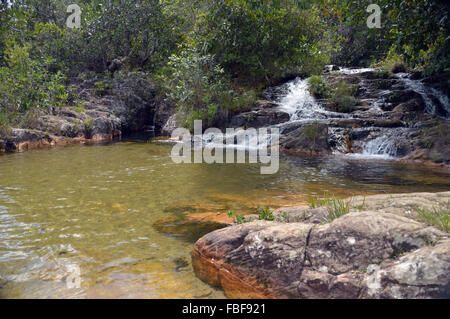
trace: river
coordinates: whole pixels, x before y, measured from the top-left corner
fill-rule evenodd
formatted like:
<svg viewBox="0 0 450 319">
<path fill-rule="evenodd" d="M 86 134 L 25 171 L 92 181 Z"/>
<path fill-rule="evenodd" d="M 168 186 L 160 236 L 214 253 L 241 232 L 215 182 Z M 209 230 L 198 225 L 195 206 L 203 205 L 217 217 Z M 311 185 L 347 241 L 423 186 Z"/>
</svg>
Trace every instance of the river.
<svg viewBox="0 0 450 319">
<path fill-rule="evenodd" d="M 230 210 L 240 213 L 252 213 L 260 206 L 280 207 L 307 203 L 310 195 L 322 195 L 325 191 L 340 198 L 363 194 L 446 191 L 450 190 L 450 176 L 449 172 L 387 160 L 363 159 L 337 155 L 324 158 L 309 158 L 281 156 L 279 173 L 272 175 L 260 175 L 260 166 L 255 164 L 174 164 L 170 157 L 171 145 L 136 140 L 131 140 L 105 144 L 61 147 L 0 156 L 0 298 L 224 298 L 223 293 L 197 279 L 190 264 L 190 254 L 195 239 L 214 228 L 213 224 L 206 227 L 194 224 L 183 227 L 171 222 L 174 217 L 196 213 L 226 213 Z M 66 284 L 76 273 L 80 285 L 75 287 Z"/>
</svg>

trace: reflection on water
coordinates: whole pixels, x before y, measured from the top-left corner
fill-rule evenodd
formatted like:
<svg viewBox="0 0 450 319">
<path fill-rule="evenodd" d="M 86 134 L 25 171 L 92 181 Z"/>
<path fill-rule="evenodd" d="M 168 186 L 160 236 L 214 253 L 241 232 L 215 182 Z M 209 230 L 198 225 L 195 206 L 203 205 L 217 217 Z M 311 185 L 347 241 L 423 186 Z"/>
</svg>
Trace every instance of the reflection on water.
<svg viewBox="0 0 450 319">
<path fill-rule="evenodd" d="M 344 197 L 360 194 L 393 193 L 416 191 L 442 191 L 450 189 L 449 173 L 386 161 L 363 161 L 337 157 L 322 159 L 304 159 L 297 157 L 286 157 L 281 160 L 279 173 L 275 175 L 260 175 L 260 167 L 256 165 L 226 164 L 174 164 L 169 157 L 171 146 L 152 143 L 122 142 L 107 145 L 73 146 L 0 156 L 0 297 L 81 298 L 223 298 L 223 293 L 203 283 L 194 276 L 190 263 L 191 242 L 210 229 L 186 226 L 182 235 L 159 228 L 161 221 L 179 214 L 225 213 L 229 210 L 252 214 L 258 206 L 268 205 L 275 207 L 305 203 L 309 194 L 321 194 L 325 191 Z M 80 288 L 68 289 L 66 283 L 74 266 L 79 267 L 82 279 Z"/>
</svg>

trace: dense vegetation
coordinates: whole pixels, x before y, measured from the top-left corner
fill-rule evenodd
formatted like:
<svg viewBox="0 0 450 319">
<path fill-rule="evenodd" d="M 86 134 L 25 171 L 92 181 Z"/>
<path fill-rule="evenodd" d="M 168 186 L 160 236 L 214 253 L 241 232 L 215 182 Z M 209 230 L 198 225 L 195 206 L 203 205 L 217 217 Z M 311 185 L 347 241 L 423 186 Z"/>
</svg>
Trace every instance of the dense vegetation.
<svg viewBox="0 0 450 319">
<path fill-rule="evenodd" d="M 9 126 L 28 127 L 30 122 L 42 112 L 54 112 L 62 105 L 74 105 L 76 99 L 68 84 L 76 78 L 102 77 L 106 79 L 130 71 L 144 71 L 159 87 L 161 93 L 177 106 L 184 125 L 189 126 L 193 119 L 202 118 L 210 125 L 228 117 L 230 113 L 249 107 L 262 88 L 292 76 L 318 74 L 326 63 L 345 65 L 379 65 L 388 68 L 399 65 L 420 70 L 429 75 L 449 70 L 450 45 L 448 3 L 444 0 L 383 0 L 377 1 L 382 10 L 381 28 L 368 29 L 366 22 L 369 15 L 365 10 L 372 1 L 332 0 L 311 1 L 307 0 L 140 0 L 136 1 L 116 0 L 2 0 L 0 7 L 0 134 L 6 135 Z M 75 1 L 81 8 L 81 29 L 66 28 L 67 6 Z"/>
</svg>

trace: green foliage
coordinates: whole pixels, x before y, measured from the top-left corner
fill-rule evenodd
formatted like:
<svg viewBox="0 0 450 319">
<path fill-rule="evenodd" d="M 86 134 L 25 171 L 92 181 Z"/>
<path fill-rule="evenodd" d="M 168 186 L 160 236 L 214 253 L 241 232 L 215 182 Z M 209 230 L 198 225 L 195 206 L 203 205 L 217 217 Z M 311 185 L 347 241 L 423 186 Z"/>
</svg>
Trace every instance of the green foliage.
<svg viewBox="0 0 450 319">
<path fill-rule="evenodd" d="M 356 205 L 355 207 L 356 209 L 357 207 L 358 211 L 363 211 L 365 207 L 366 198 L 364 195 L 363 200 L 363 201 L 360 205 Z"/>
<path fill-rule="evenodd" d="M 268 205 L 266 208 L 262 208 L 258 207 L 258 220 L 273 221 L 274 221 L 275 218 L 273 212 Z M 255 220 L 252 218 L 247 219 L 244 215 L 235 213 L 231 211 L 227 214 L 229 218 L 233 218 L 233 222 L 237 224 L 241 224 L 251 222 Z M 286 221 L 290 220 L 289 219 L 286 213 L 282 213 L 282 218 Z"/>
<path fill-rule="evenodd" d="M 446 203 L 440 203 L 439 206 L 436 206 L 431 209 L 421 208 L 416 208 L 418 215 L 417 219 L 420 221 L 432 226 L 436 227 L 447 232 L 450 232 L 450 200 Z"/>
<path fill-rule="evenodd" d="M 329 216 L 326 222 L 331 222 L 336 219 L 350 212 L 350 207 L 351 201 L 347 201 L 335 198 L 334 196 L 330 197 L 326 192 L 323 197 L 319 198 L 311 196 L 309 198 L 309 202 L 310 208 L 326 207 L 328 212 Z"/>
<path fill-rule="evenodd" d="M 208 54 L 203 54 L 194 48 L 186 48 L 177 55 L 173 55 L 169 58 L 168 67 L 162 78 L 169 97 L 174 101 L 177 106 L 183 122 L 183 126 L 192 129 L 194 120 L 203 120 L 205 125 L 213 125 L 220 118 L 227 114 L 224 106 L 231 100 L 234 93 L 227 85 L 227 81 L 223 70 L 215 61 L 213 56 Z"/>
<path fill-rule="evenodd" d="M 91 138 L 92 137 L 93 123 L 94 125 L 92 117 L 87 120 L 83 122 L 85 133 L 87 138 Z"/>
<path fill-rule="evenodd" d="M 319 0 L 322 16 L 338 35 L 332 45 L 338 49 L 333 52 L 333 63 L 339 64 L 367 66 L 372 61 L 382 61 L 394 52 L 410 67 L 424 69 L 428 75 L 444 70 L 450 66 L 450 39 L 447 34 L 450 27 L 449 11 L 446 1 L 437 1 L 417 0 L 413 1 L 395 0 L 381 0 L 376 3 L 382 8 L 381 28 L 368 29 L 366 23 L 368 15 L 365 9 L 373 1 L 367 0 L 356 2 L 352 0 Z"/>
<path fill-rule="evenodd" d="M 203 119 L 206 125 L 212 125 L 236 112 L 250 109 L 262 88 L 292 76 L 318 74 L 331 59 L 333 63 L 351 65 L 377 63 L 385 70 L 398 72 L 407 69 L 423 69 L 426 76 L 450 69 L 449 14 L 444 1 L 427 1 L 381 0 L 377 3 L 382 7 L 382 28 L 368 29 L 366 23 L 368 13 L 364 10 L 371 1 L 335 0 L 261 0 L 145 0 L 127 1 L 81 0 L 77 2 L 82 10 L 81 29 L 69 29 L 65 25 L 69 0 L 17 0 L 0 2 L 0 103 L 3 121 L 13 126 L 32 122 L 32 117 L 67 103 L 66 80 L 85 74 L 87 78 L 97 77 L 124 76 L 129 71 L 138 70 L 148 72 L 155 78 L 157 73 L 162 87 L 177 106 L 184 125 L 190 127 L 194 119 Z M 320 77 L 312 77 L 309 84 L 312 93 L 318 97 L 331 99 L 338 111 L 351 112 L 357 102 L 353 95 L 340 88 L 332 88 Z M 96 93 L 103 96 L 108 90 L 99 80 Z"/>
<path fill-rule="evenodd" d="M 395 73 L 402 72 L 406 72 L 407 68 L 403 59 L 400 55 L 397 54 L 396 48 L 394 45 L 389 51 L 386 57 L 382 61 L 372 66 L 377 67 L 381 70 L 385 72 L 391 72 Z"/>
<path fill-rule="evenodd" d="M 317 9 L 313 6 L 299 6 L 299 1 L 265 1 L 261 3 L 251 0 L 214 0 L 200 20 L 198 27 L 202 35 L 208 52 L 214 54 L 218 61 L 231 76 L 247 81 L 260 82 L 266 81 L 270 83 L 273 79 L 281 78 L 290 74 L 303 74 L 318 73 L 328 61 L 324 43 L 320 39 L 322 29 Z"/>
<path fill-rule="evenodd" d="M 357 91 L 357 86 L 349 84 L 345 81 L 341 81 L 336 84 L 333 87 L 329 101 L 334 104 L 334 106 L 338 112 L 352 112 L 358 101 L 354 96 Z"/>
<path fill-rule="evenodd" d="M 102 81 L 98 81 L 94 83 L 96 92 L 97 95 L 102 96 L 103 96 L 108 93 L 109 90 L 111 86 L 110 83 Z"/>
<path fill-rule="evenodd" d="M 228 217 L 231 218 L 233 218 L 233 222 L 236 224 L 241 224 L 246 223 L 251 221 L 252 220 L 248 220 L 243 216 L 245 215 L 235 213 L 231 211 L 228 213 Z"/>
<path fill-rule="evenodd" d="M 269 206 L 266 206 L 266 208 L 259 208 L 258 211 L 258 219 L 261 220 L 273 221 L 274 219 L 273 211 L 271 210 Z"/>
<path fill-rule="evenodd" d="M 48 57 L 38 60 L 30 57 L 31 45 L 27 44 L 22 46 L 14 42 L 9 42 L 5 51 L 6 55 L 5 58 L 6 66 L 0 68 L 0 106 L 4 113 L 3 118 L 7 118 L 12 124 L 17 125 L 20 123 L 20 119 L 25 114 L 31 114 L 30 112 L 48 111 L 63 106 L 68 97 L 64 84 L 65 77 L 61 72 L 51 73 L 48 68 L 54 60 Z"/>
<path fill-rule="evenodd" d="M 328 214 L 329 212 L 329 217 L 328 222 L 331 222 L 336 219 L 350 212 L 350 201 L 346 201 L 334 198 L 331 198 L 327 204 Z"/>
<path fill-rule="evenodd" d="M 2 109 L 0 109 L 0 138 L 9 138 L 12 133 L 12 132 L 9 121 L 6 116 L 7 115 L 2 112 Z"/>
<path fill-rule="evenodd" d="M 323 76 L 319 76 L 316 75 L 312 76 L 308 79 L 308 86 L 310 91 L 315 97 L 320 98 L 326 98 L 329 96 L 331 88 L 327 80 Z"/>
</svg>

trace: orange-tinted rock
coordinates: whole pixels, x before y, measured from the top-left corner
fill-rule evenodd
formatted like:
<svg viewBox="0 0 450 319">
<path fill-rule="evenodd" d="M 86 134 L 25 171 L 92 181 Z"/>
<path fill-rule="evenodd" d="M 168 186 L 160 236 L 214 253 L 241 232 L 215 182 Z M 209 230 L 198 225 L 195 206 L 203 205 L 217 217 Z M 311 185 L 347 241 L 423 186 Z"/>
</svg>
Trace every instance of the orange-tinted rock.
<svg viewBox="0 0 450 319">
<path fill-rule="evenodd" d="M 363 212 L 352 212 L 339 218 L 328 224 L 317 225 L 314 218 L 307 214 L 303 223 L 289 218 L 289 223 L 258 221 L 225 228 L 206 235 L 197 241 L 192 252 L 192 262 L 194 270 L 199 278 L 212 285 L 222 287 L 229 298 L 429 298 L 450 296 L 450 247 L 448 234 L 405 217 L 386 212 L 366 211 Z M 310 214 L 323 214 L 322 210 L 316 210 Z M 431 241 L 436 246 L 428 246 Z"/>
</svg>

